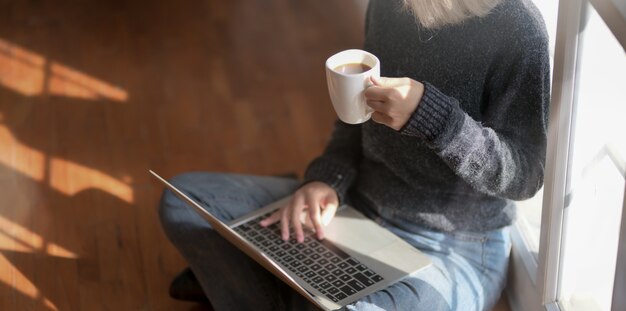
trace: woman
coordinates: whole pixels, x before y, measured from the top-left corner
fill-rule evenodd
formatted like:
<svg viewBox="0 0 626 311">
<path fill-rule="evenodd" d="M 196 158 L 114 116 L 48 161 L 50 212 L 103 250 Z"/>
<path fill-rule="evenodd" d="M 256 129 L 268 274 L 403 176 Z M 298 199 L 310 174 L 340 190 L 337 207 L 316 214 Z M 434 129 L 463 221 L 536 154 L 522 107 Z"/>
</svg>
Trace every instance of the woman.
<svg viewBox="0 0 626 311">
<path fill-rule="evenodd" d="M 303 239 L 301 217 L 305 213 L 320 239 L 324 234 L 324 220 L 331 220 L 338 205 L 345 200 L 431 257 L 434 265 L 346 307 L 347 310 L 490 310 L 504 288 L 510 245 L 508 228 L 515 216 L 514 201 L 532 197 L 543 184 L 549 93 L 549 62 L 547 34 L 539 13 L 529 0 L 370 0 L 366 19 L 365 50 L 377 55 L 381 62 L 381 75 L 365 93 L 368 105 L 375 109 L 372 120 L 360 125 L 348 125 L 338 121 L 331 140 L 323 154 L 308 166 L 303 184 L 291 179 L 203 173 L 184 174 L 173 179 L 173 183 L 202 202 L 213 214 L 225 220 L 233 219 L 293 192 L 293 201 L 260 224 L 280 222 L 284 239 L 290 238 L 289 227 L 299 242 Z M 252 309 L 257 310 L 303 309 L 310 306 L 281 283 L 216 235 L 191 209 L 166 190 L 162 200 L 160 212 L 165 231 L 187 260 L 216 310 Z"/>
</svg>

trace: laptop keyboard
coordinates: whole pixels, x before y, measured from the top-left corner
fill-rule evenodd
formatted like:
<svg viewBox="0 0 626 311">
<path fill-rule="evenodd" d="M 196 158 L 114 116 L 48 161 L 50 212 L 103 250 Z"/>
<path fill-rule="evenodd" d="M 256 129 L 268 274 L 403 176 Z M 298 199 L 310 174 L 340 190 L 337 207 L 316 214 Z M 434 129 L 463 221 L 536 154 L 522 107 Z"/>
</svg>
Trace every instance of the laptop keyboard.
<svg viewBox="0 0 626 311">
<path fill-rule="evenodd" d="M 233 228 L 235 231 L 258 247 L 271 258 L 302 279 L 329 299 L 333 301 L 338 302 L 383 280 L 383 278 L 327 240 L 318 240 L 310 230 L 305 231 L 305 238 L 303 243 L 298 243 L 294 237 L 288 241 L 282 241 L 279 223 L 274 224 L 264 228 L 255 220 Z"/>
</svg>

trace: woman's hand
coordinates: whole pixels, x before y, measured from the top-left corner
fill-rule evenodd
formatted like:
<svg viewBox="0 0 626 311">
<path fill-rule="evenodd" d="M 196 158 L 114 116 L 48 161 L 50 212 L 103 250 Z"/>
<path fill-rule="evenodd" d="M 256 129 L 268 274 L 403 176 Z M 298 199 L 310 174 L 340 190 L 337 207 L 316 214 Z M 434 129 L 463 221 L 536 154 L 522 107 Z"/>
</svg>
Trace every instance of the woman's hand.
<svg viewBox="0 0 626 311">
<path fill-rule="evenodd" d="M 334 189 L 322 182 L 310 182 L 298 189 L 294 194 L 290 202 L 284 207 L 275 212 L 269 217 L 260 222 L 261 226 L 265 227 L 280 221 L 281 225 L 282 240 L 289 240 L 289 230 L 290 224 L 293 226 L 295 235 L 298 242 L 304 242 L 304 234 L 302 226 L 304 221 L 315 229 L 318 239 L 324 239 L 323 226 L 328 225 L 334 216 L 338 206 L 338 198 Z"/>
<path fill-rule="evenodd" d="M 373 85 L 366 89 L 364 93 L 367 104 L 376 111 L 372 115 L 372 121 L 386 125 L 397 131 L 403 127 L 416 109 L 424 93 L 424 84 L 409 78 L 387 78 L 383 77 L 379 78 L 371 77 L 370 79 Z"/>
</svg>

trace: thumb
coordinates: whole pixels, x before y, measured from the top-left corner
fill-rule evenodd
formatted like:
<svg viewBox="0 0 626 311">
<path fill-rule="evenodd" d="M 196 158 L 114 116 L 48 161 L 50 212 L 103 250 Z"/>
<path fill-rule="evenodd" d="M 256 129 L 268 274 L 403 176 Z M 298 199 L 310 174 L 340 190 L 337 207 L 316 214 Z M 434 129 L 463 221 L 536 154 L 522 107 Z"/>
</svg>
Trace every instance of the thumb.
<svg viewBox="0 0 626 311">
<path fill-rule="evenodd" d="M 373 84 L 373 85 L 383 87 L 387 86 L 391 81 L 392 79 L 385 77 L 378 77 L 372 76 L 371 75 L 370 80 Z"/>
<path fill-rule="evenodd" d="M 321 216 L 322 223 L 325 227 L 326 226 L 330 223 L 336 212 L 339 204 L 337 196 L 334 193 L 331 195 L 326 196 L 324 203 L 324 207 L 322 211 Z"/>
<path fill-rule="evenodd" d="M 334 208 L 338 207 L 339 203 L 338 197 L 333 191 L 333 193 L 326 195 L 324 199 L 324 208 L 328 207 L 332 207 Z"/>
</svg>

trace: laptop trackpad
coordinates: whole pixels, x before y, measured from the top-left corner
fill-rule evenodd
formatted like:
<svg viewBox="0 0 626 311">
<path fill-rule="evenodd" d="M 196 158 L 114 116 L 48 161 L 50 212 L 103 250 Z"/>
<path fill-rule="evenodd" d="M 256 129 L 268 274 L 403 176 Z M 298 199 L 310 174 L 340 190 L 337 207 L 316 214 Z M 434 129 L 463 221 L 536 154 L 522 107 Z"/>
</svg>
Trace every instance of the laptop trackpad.
<svg viewBox="0 0 626 311">
<path fill-rule="evenodd" d="M 381 230 L 380 226 L 351 207 L 345 207 L 338 211 L 329 226 L 325 228 L 325 235 L 327 239 L 348 252 L 356 252 L 357 254 L 368 255 L 395 242 L 398 238 L 387 230 Z"/>
</svg>

